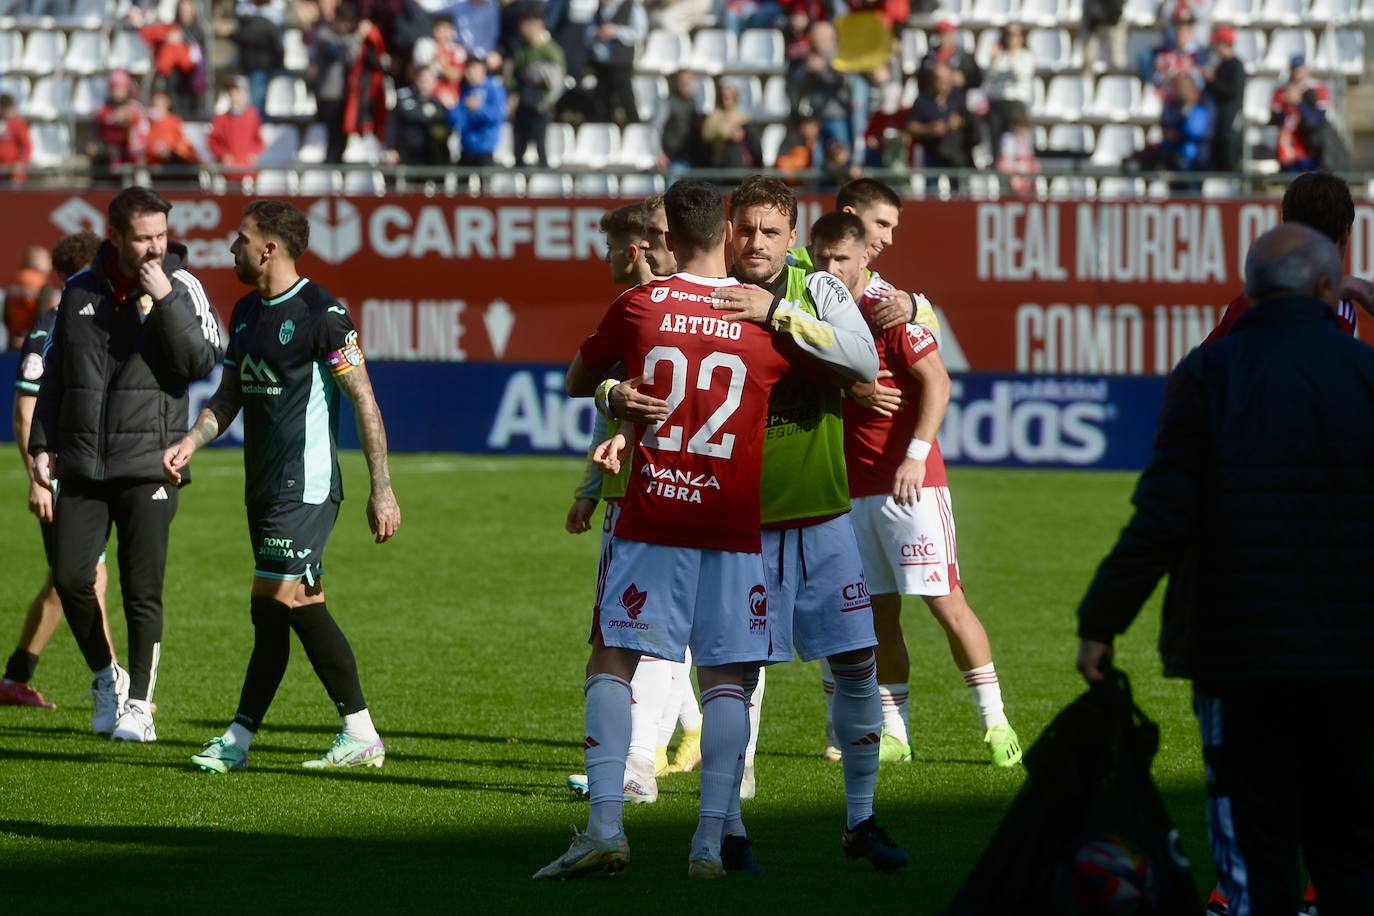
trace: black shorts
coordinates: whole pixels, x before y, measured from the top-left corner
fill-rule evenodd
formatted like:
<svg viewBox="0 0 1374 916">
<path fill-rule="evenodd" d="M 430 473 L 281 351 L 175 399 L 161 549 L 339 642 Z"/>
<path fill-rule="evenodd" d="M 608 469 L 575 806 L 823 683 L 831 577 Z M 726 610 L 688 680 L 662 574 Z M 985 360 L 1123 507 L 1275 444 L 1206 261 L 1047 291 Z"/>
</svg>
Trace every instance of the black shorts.
<svg viewBox="0 0 1374 916">
<path fill-rule="evenodd" d="M 284 581 L 303 579 L 308 585 L 315 585 L 323 574 L 322 560 L 327 541 L 338 515 L 339 504 L 327 501 L 321 504 L 293 503 L 275 503 L 248 509 L 249 532 L 255 559 L 255 576 Z"/>
</svg>

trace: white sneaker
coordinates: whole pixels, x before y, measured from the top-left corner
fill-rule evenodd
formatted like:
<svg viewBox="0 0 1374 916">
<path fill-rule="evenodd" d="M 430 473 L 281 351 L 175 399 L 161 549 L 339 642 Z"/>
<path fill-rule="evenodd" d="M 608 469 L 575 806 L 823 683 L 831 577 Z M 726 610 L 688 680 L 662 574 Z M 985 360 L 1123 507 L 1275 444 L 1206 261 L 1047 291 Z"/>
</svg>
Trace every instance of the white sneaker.
<svg viewBox="0 0 1374 916">
<path fill-rule="evenodd" d="M 127 700 L 130 681 L 128 673 L 121 667 L 115 664 L 113 676 L 105 679 L 97 677 L 93 680 L 91 693 L 94 698 L 94 706 L 91 721 L 92 731 L 96 734 L 109 736 L 114 730 L 117 720 L 123 713 Z"/>
<path fill-rule="evenodd" d="M 152 713 L 140 705 L 126 704 L 123 712 L 119 717 L 111 735 L 111 739 L 118 740 L 140 742 L 156 742 L 156 735 Z"/>
<path fill-rule="evenodd" d="M 626 803 L 637 804 L 651 804 L 656 802 L 658 798 L 656 779 L 653 775 L 645 775 L 635 767 L 627 766 L 625 774 L 624 787 L 624 799 Z"/>
<path fill-rule="evenodd" d="M 748 800 L 755 798 L 756 788 L 755 768 L 751 764 L 744 768 L 740 794 L 741 800 Z"/>
</svg>

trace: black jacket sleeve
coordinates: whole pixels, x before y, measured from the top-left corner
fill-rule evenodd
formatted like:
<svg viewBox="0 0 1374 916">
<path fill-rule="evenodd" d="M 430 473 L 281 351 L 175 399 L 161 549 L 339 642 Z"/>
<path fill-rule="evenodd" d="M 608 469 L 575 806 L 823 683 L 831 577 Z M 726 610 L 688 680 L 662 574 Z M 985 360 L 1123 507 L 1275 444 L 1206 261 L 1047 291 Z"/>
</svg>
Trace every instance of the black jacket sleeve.
<svg viewBox="0 0 1374 916">
<path fill-rule="evenodd" d="M 56 451 L 58 439 L 58 422 L 64 390 L 63 358 L 62 353 L 65 340 L 63 313 L 60 305 L 44 356 L 44 370 L 31 424 L 28 447 L 30 455 Z M 62 305 L 66 304 L 68 296 L 64 291 Z"/>
<path fill-rule="evenodd" d="M 1080 606 L 1078 636 L 1107 643 L 1127 629 L 1162 578 L 1175 567 L 1194 544 L 1200 522 L 1207 429 L 1205 391 L 1198 369 L 1201 351 L 1195 351 L 1170 375 L 1150 463 L 1141 476 L 1132 499 L 1136 510 L 1110 553 L 1102 562 Z"/>
<path fill-rule="evenodd" d="M 217 318 L 199 281 L 186 270 L 176 270 L 171 277 L 172 292 L 157 302 L 148 319 L 160 342 L 170 370 L 188 381 L 199 380 L 209 375 L 223 354 L 223 343 Z"/>
<path fill-rule="evenodd" d="M 1238 104 L 1242 101 L 1245 88 L 1246 76 L 1243 65 L 1238 59 L 1232 59 L 1223 62 L 1217 67 L 1214 80 L 1208 85 L 1208 90 L 1219 105 L 1229 106 Z"/>
</svg>

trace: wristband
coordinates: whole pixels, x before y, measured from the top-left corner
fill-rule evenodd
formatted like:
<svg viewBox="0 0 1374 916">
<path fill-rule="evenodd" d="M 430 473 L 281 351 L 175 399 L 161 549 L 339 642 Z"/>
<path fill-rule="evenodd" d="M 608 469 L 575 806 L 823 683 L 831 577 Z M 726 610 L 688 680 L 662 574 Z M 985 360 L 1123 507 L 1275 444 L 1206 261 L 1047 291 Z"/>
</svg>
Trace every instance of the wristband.
<svg viewBox="0 0 1374 916">
<path fill-rule="evenodd" d="M 594 403 L 598 412 L 609 421 L 613 421 L 617 419 L 614 415 L 609 399 L 610 391 L 621 382 L 612 378 L 605 380 L 597 386 L 594 396 Z"/>
<path fill-rule="evenodd" d="M 923 440 L 915 439 L 910 442 L 906 451 L 906 457 L 909 459 L 920 460 L 924 461 L 928 456 L 932 447 L 931 443 Z"/>
</svg>

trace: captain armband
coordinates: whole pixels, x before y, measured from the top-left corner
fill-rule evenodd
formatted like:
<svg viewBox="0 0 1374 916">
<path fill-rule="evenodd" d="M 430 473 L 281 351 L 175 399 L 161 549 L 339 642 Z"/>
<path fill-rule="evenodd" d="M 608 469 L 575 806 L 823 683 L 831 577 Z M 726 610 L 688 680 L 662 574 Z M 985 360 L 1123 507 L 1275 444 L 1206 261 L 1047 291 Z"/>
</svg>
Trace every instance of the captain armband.
<svg viewBox="0 0 1374 916">
<path fill-rule="evenodd" d="M 339 349 L 328 354 L 326 360 L 331 375 L 337 377 L 342 376 L 365 363 L 365 358 L 358 344 L 356 330 L 350 330 L 346 336 L 344 345 Z"/>
<path fill-rule="evenodd" d="M 594 396 L 594 403 L 597 410 L 603 417 L 610 421 L 616 420 L 610 401 L 610 393 L 616 386 L 620 384 L 620 380 L 611 378 L 603 381 L 596 388 Z"/>
</svg>

